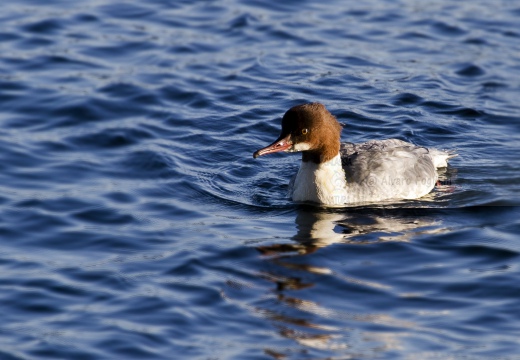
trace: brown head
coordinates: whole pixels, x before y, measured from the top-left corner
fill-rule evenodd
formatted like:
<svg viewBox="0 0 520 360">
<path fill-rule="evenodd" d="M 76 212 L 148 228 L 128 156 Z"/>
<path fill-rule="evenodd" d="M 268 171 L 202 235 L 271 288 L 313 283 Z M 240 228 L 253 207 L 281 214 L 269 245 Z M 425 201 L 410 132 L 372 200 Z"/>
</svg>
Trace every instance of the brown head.
<svg viewBox="0 0 520 360">
<path fill-rule="evenodd" d="M 317 163 L 325 162 L 331 159 L 339 153 L 341 126 L 333 115 L 321 103 L 310 103 L 296 106 L 288 110 L 283 117 L 281 134 L 278 139 L 268 146 L 257 151 L 253 155 L 254 158 L 264 155 L 281 151 L 290 152 L 302 151 L 302 162 L 311 161 Z"/>
</svg>

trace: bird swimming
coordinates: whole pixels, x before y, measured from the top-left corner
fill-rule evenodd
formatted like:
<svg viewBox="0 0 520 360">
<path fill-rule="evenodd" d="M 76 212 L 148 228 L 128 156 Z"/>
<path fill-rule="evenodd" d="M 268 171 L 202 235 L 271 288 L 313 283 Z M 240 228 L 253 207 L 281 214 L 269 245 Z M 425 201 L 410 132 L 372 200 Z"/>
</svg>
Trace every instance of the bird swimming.
<svg viewBox="0 0 520 360">
<path fill-rule="evenodd" d="M 331 206 L 339 206 L 360 203 L 371 203 L 389 200 L 416 199 L 429 193 L 434 187 L 438 179 L 437 168 L 446 167 L 448 159 L 457 155 L 452 152 L 418 146 L 398 139 L 374 140 L 363 143 L 341 143 L 340 136 L 342 127 L 322 103 L 309 103 L 291 107 L 284 115 L 282 119 L 280 136 L 271 144 L 253 153 L 253 158 L 277 152 L 302 152 L 301 164 L 296 176 L 291 180 L 289 190 L 292 200 L 298 202 L 311 202 Z"/>
</svg>

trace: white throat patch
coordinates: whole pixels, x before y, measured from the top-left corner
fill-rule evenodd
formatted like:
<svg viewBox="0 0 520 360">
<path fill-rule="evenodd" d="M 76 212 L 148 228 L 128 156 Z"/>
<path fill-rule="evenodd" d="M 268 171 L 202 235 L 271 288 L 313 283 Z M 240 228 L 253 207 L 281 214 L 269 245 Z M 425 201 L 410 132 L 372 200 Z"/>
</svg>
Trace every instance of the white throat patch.
<svg viewBox="0 0 520 360">
<path fill-rule="evenodd" d="M 310 150 L 311 146 L 309 143 L 304 142 L 300 143 L 294 144 L 290 151 L 291 152 L 298 152 Z"/>
</svg>

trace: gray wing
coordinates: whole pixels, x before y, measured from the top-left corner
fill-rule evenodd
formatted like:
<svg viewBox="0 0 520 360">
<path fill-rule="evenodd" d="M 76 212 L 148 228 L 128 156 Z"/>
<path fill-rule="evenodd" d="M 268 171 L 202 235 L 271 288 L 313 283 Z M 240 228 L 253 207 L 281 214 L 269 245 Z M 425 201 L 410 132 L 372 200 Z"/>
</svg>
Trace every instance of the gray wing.
<svg viewBox="0 0 520 360">
<path fill-rule="evenodd" d="M 434 186 L 438 176 L 429 149 L 417 146 L 398 139 L 390 139 L 386 140 L 375 140 L 359 144 L 348 143 L 342 144 L 341 149 L 342 164 L 345 171 L 349 192 L 359 194 L 360 201 L 377 201 L 385 199 L 413 199 L 427 194 Z"/>
</svg>

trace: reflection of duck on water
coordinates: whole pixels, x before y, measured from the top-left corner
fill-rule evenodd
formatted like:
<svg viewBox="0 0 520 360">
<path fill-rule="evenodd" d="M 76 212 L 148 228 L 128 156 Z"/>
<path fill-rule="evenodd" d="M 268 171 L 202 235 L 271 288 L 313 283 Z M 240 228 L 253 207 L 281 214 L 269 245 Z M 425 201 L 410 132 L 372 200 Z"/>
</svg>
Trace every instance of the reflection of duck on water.
<svg viewBox="0 0 520 360">
<path fill-rule="evenodd" d="M 326 210 L 308 210 L 300 210 L 295 220 L 297 232 L 293 238 L 296 242 L 285 244 L 279 244 L 261 247 L 257 249 L 267 255 L 274 255 L 286 252 L 295 252 L 301 254 L 313 252 L 319 248 L 337 243 L 365 243 L 388 240 L 399 241 L 406 241 L 415 236 L 422 234 L 443 232 L 444 228 L 439 227 L 441 221 L 435 220 L 428 216 L 414 214 L 414 209 L 374 209 L 355 212 L 333 212 Z M 424 215 L 424 210 L 420 210 Z"/>
<path fill-rule="evenodd" d="M 341 243 L 362 245 L 380 241 L 408 241 L 419 234 L 444 231 L 432 216 L 415 214 L 413 210 L 364 209 L 354 213 L 341 213 L 308 208 L 299 210 L 295 220 L 297 230 L 292 243 L 276 244 L 256 247 L 274 267 L 269 266 L 270 270 L 261 274 L 263 278 L 275 284 L 276 303 L 266 308 L 257 308 L 257 312 L 274 324 L 281 336 L 296 341 L 299 345 L 316 349 L 349 351 L 352 345 L 351 334 L 345 337 L 345 332 L 350 333 L 351 329 L 339 328 L 326 323 L 331 319 L 340 319 L 344 323 L 360 322 L 393 327 L 414 328 L 414 324 L 393 317 L 385 313 L 369 314 L 344 313 L 329 308 L 321 301 L 322 297 L 318 292 L 309 300 L 309 293 L 319 287 L 317 281 L 322 276 L 329 276 L 337 281 L 353 284 L 357 287 L 367 288 L 371 292 L 388 292 L 391 288 L 384 283 L 364 280 L 337 273 L 326 267 L 316 265 L 315 257 L 309 257 L 307 261 L 302 261 L 302 256 L 310 256 L 322 247 Z M 377 333 L 363 333 L 363 338 L 383 344 L 386 350 L 400 348 L 399 336 L 391 333 L 379 332 Z M 265 353 L 276 359 L 286 356 L 273 349 L 266 349 Z M 301 291 L 302 296 L 297 295 Z"/>
</svg>

